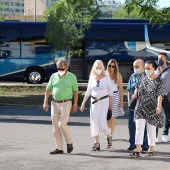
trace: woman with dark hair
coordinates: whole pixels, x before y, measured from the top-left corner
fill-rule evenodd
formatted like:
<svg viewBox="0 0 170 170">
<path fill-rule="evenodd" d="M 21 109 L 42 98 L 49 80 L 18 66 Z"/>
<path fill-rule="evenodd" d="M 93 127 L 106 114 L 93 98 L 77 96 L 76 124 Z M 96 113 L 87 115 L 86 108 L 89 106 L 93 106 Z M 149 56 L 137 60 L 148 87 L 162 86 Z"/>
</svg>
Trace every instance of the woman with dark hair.
<svg viewBox="0 0 170 170">
<path fill-rule="evenodd" d="M 113 93 L 112 108 L 112 116 L 110 120 L 108 121 L 107 122 L 110 132 L 110 138 L 107 138 L 108 144 L 107 143 L 107 148 L 110 149 L 112 145 L 111 141 L 109 140 L 112 140 L 112 137 L 114 130 L 116 122 L 116 117 L 118 116 L 122 116 L 126 113 L 123 110 L 123 93 L 122 78 L 121 74 L 119 72 L 118 64 L 116 60 L 114 59 L 112 59 L 108 62 L 107 67 L 106 74 L 110 77 L 113 89 Z"/>
<path fill-rule="evenodd" d="M 163 125 L 162 101 L 162 97 L 164 94 L 164 88 L 162 79 L 153 72 L 155 71 L 157 66 L 155 62 L 150 60 L 145 62 L 145 75 L 142 76 L 137 85 L 133 98 L 137 98 L 137 102 L 134 113 L 134 118 L 136 126 L 136 133 L 135 137 L 136 151 L 129 156 L 132 156 L 137 157 L 141 155 L 141 145 L 143 144 L 143 140 L 145 125 L 146 123 L 147 131 L 149 148 L 148 153 L 149 157 L 154 155 L 154 148 L 156 140 L 156 127 L 160 127 L 160 129 Z"/>
</svg>

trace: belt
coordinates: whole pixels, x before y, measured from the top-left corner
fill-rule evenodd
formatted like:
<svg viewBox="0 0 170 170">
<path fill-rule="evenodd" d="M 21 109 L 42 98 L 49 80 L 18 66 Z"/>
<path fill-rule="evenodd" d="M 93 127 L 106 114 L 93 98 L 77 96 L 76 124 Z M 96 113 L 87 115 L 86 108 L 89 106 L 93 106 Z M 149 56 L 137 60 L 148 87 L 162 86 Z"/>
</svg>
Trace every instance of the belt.
<svg viewBox="0 0 170 170">
<path fill-rule="evenodd" d="M 68 101 L 72 101 L 72 99 L 63 100 L 57 101 L 53 99 L 52 98 L 53 101 L 59 103 L 63 103 Z"/>
<path fill-rule="evenodd" d="M 117 93 L 119 91 L 113 91 L 113 93 Z"/>
<path fill-rule="evenodd" d="M 105 96 L 104 96 L 98 99 L 96 97 L 90 96 L 94 99 L 96 100 L 91 103 L 93 104 L 99 101 L 108 97 L 108 95 L 107 95 Z"/>
</svg>

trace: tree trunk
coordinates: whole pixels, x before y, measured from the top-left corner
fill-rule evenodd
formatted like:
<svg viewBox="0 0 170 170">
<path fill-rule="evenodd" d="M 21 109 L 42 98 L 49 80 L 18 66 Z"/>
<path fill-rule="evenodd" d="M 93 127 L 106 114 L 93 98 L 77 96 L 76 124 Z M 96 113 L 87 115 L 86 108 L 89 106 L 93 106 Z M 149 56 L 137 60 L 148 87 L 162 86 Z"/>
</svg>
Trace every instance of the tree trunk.
<svg viewBox="0 0 170 170">
<path fill-rule="evenodd" d="M 69 66 L 70 64 L 70 50 L 67 50 L 66 55 L 66 59 L 67 59 Z"/>
</svg>

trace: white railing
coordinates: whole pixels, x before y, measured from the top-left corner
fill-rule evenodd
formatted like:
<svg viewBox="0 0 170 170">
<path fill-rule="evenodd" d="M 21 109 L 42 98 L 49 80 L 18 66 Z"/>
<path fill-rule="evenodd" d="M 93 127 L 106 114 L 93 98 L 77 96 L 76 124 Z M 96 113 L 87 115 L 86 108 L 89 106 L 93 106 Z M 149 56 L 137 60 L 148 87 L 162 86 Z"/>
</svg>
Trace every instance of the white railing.
<svg viewBox="0 0 170 170">
<path fill-rule="evenodd" d="M 0 86 L 47 86 L 47 83 L 39 84 L 29 84 L 21 82 L 1 82 L 0 80 Z M 78 83 L 78 86 L 81 87 L 87 87 L 88 83 L 87 82 L 85 83 Z M 123 83 L 123 87 L 127 87 L 127 83 Z"/>
<path fill-rule="evenodd" d="M 78 83 L 79 88 L 80 87 L 85 86 L 85 87 L 89 84 L 87 83 Z M 127 87 L 127 83 L 123 83 L 123 87 Z"/>
</svg>

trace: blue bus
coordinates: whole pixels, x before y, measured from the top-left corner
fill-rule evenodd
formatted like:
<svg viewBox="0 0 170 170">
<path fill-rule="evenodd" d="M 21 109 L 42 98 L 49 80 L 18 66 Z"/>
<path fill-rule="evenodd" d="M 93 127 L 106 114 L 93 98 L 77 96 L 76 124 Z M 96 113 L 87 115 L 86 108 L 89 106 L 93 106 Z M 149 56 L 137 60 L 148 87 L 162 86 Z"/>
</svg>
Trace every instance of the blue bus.
<svg viewBox="0 0 170 170">
<path fill-rule="evenodd" d="M 0 78 L 3 79 L 13 80 L 20 79 L 25 80 L 29 83 L 42 83 L 43 81 L 51 76 L 51 74 L 57 71 L 56 66 L 56 60 L 64 55 L 64 53 L 59 55 L 52 52 L 52 46 L 48 45 L 47 41 L 45 37 L 46 25 L 48 24 L 41 22 L 31 22 L 9 21 L 2 21 L 0 24 Z"/>
<path fill-rule="evenodd" d="M 93 64 L 96 59 L 101 59 L 105 64 L 112 58 L 116 59 L 119 63 L 120 71 L 123 77 L 124 82 L 128 81 L 129 77 L 133 70 L 132 65 L 133 61 L 139 58 L 145 60 L 149 59 L 153 60 L 157 60 L 157 55 L 164 50 L 168 55 L 168 60 L 170 60 L 170 24 L 167 24 L 160 28 L 157 26 L 152 26 L 147 20 L 131 19 L 97 19 L 92 21 L 90 29 L 85 32 L 85 37 L 82 42 L 82 49 L 84 49 L 84 54 L 82 58 L 84 66 L 75 62 L 76 67 L 71 65 L 71 71 L 82 75 L 77 75 L 80 80 L 88 80 L 89 73 Z M 56 62 L 60 57 L 65 57 L 65 51 L 55 54 L 52 52 L 52 48 L 48 43 L 44 35 L 45 35 L 46 27 L 47 23 L 41 22 L 31 22 L 9 21 L 2 21 L 0 24 L 0 79 L 21 79 L 26 80 L 27 83 L 42 83 L 51 76 L 51 74 L 57 71 Z"/>
<path fill-rule="evenodd" d="M 157 57 L 159 53 L 165 51 L 168 55 L 168 60 L 170 60 L 170 24 L 167 24 L 160 28 L 157 25 L 153 26 L 149 24 L 148 20 L 130 19 L 99 19 L 97 20 L 93 20 L 90 29 L 86 31 L 85 35 L 85 70 L 87 70 L 85 73 L 85 79 L 88 79 L 89 73 L 94 60 L 99 59 L 105 62 L 105 64 L 111 59 L 113 58 L 117 60 L 119 64 L 120 70 L 122 74 L 124 82 L 128 81 L 129 77 L 133 71 L 132 65 L 133 61 L 139 58 L 144 60 L 153 60 L 157 61 Z"/>
</svg>

